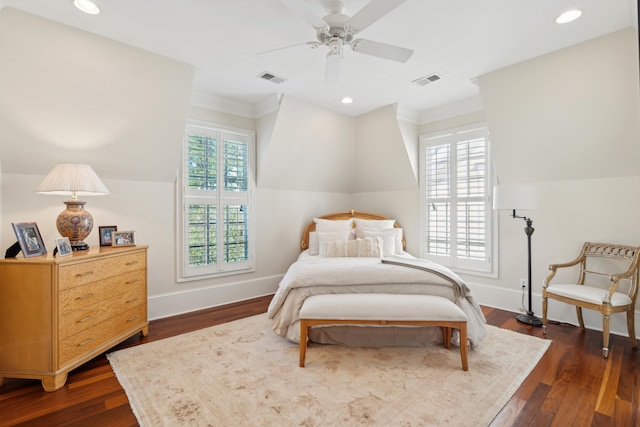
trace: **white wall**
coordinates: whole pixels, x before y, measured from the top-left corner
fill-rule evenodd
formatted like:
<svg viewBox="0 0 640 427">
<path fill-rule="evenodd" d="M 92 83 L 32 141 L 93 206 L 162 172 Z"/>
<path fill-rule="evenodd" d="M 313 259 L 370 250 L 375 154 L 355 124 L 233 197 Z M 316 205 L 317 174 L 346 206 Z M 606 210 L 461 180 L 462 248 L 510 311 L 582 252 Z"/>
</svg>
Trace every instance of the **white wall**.
<svg viewBox="0 0 640 427">
<path fill-rule="evenodd" d="M 354 148 L 353 144 L 355 127 L 354 119 L 284 95 L 268 139 L 261 135 L 260 161 L 258 168 L 258 186 L 265 188 L 274 188 L 309 191 L 350 192 L 353 184 Z"/>
<path fill-rule="evenodd" d="M 493 143 L 495 165 L 501 182 L 533 182 L 555 180 L 600 178 L 622 176 L 634 176 L 640 174 L 640 118 L 638 56 L 638 32 L 629 28 L 481 76 L 478 80 Z M 536 167 L 522 167 L 523 163 Z"/>
<path fill-rule="evenodd" d="M 171 182 L 175 174 L 195 67 L 10 8 L 4 8 L 0 13 L 0 130 L 0 151 L 4 173 L 47 174 L 56 162 L 90 163 L 101 177 L 166 182 Z"/>
</svg>

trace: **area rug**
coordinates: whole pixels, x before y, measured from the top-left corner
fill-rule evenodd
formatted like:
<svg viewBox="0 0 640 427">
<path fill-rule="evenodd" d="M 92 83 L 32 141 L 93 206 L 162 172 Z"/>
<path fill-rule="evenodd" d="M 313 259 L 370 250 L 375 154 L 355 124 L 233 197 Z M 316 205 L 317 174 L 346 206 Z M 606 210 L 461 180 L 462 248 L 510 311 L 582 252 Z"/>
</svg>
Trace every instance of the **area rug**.
<svg viewBox="0 0 640 427">
<path fill-rule="evenodd" d="M 469 372 L 462 371 L 458 347 L 447 350 L 442 345 L 408 348 L 351 348 L 311 343 L 307 352 L 306 367 L 299 368 L 299 347 L 275 335 L 271 330 L 266 313 L 170 338 L 113 352 L 107 356 L 129 399 L 133 411 L 141 426 L 486 426 L 508 401 L 548 348 L 550 341 L 492 327 L 481 344 L 469 352 Z"/>
</svg>

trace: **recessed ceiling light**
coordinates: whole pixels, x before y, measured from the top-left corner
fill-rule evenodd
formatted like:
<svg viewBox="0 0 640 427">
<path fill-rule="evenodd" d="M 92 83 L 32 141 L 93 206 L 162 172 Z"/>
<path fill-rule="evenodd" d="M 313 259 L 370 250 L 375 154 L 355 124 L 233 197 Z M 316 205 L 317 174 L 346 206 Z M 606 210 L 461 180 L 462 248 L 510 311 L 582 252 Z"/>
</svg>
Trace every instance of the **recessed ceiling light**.
<svg viewBox="0 0 640 427">
<path fill-rule="evenodd" d="M 344 97 L 341 101 L 341 103 L 346 104 L 348 104 L 353 103 L 353 99 L 350 97 Z"/>
<path fill-rule="evenodd" d="M 577 19 L 582 15 L 582 11 L 577 9 L 573 9 L 573 10 L 566 11 L 556 18 L 556 23 L 561 24 L 568 23 L 573 21 Z"/>
<path fill-rule="evenodd" d="M 93 15 L 96 15 L 100 13 L 100 9 L 99 8 L 93 1 L 89 0 L 74 0 L 73 3 L 75 7 L 85 13 Z"/>
</svg>

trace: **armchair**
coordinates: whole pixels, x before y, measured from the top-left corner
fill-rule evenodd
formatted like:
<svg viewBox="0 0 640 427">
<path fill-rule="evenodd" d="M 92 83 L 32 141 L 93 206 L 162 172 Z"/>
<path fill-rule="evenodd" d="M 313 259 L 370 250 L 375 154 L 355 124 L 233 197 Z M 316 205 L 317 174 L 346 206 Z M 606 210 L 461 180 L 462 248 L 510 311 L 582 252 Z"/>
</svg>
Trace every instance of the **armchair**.
<svg viewBox="0 0 640 427">
<path fill-rule="evenodd" d="M 580 327 L 584 330 L 584 323 L 582 313 L 582 308 L 592 309 L 601 312 L 603 317 L 602 329 L 603 335 L 603 355 L 607 359 L 609 351 L 609 339 L 610 319 L 611 313 L 626 312 L 628 333 L 634 348 L 637 344 L 634 325 L 635 303 L 638 291 L 640 247 L 585 242 L 583 246 L 580 255 L 574 260 L 567 263 L 549 265 L 551 272 L 545 280 L 542 288 L 543 318 L 543 331 L 546 335 L 547 323 L 548 298 L 575 306 Z M 580 267 L 577 284 L 561 284 L 551 283 L 558 270 L 576 266 Z M 597 277 L 607 279 L 609 286 L 597 285 Z M 613 269 L 614 266 L 624 271 L 617 273 L 606 272 L 607 267 Z"/>
</svg>

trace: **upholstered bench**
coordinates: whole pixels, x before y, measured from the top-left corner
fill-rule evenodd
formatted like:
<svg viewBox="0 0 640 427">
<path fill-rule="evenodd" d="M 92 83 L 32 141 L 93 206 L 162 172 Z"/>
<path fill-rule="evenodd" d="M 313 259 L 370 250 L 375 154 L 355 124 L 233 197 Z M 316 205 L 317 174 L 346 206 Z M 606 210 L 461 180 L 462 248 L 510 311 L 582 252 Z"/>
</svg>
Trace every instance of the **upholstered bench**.
<svg viewBox="0 0 640 427">
<path fill-rule="evenodd" d="M 460 333 L 460 352 L 463 370 L 468 371 L 467 353 L 467 318 L 463 310 L 451 301 L 443 297 L 426 295 L 370 294 L 323 294 L 309 297 L 305 300 L 300 311 L 300 367 L 304 367 L 310 327 L 321 325 L 348 325 L 435 326 L 443 328 L 444 342 L 446 348 L 450 348 L 452 329 L 458 329 Z"/>
</svg>

